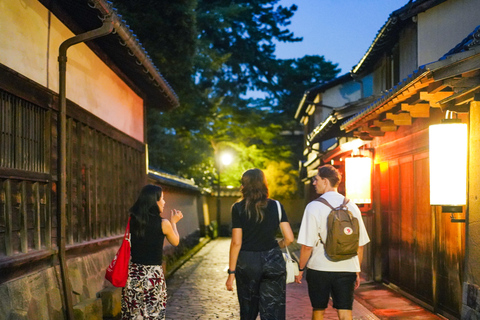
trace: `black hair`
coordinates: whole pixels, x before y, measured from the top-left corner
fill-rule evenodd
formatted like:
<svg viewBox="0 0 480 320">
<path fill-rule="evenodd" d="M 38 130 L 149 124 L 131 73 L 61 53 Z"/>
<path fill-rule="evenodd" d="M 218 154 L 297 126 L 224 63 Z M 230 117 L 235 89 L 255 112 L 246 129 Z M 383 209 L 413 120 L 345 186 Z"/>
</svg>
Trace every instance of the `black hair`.
<svg viewBox="0 0 480 320">
<path fill-rule="evenodd" d="M 133 206 L 129 209 L 131 215 L 134 219 L 133 223 L 136 227 L 132 229 L 132 233 L 139 237 L 143 238 L 145 234 L 145 228 L 148 222 L 150 216 L 160 216 L 160 210 L 157 203 L 160 199 L 162 195 L 162 189 L 160 186 L 152 185 L 147 185 L 142 188 L 136 201 Z"/>
</svg>

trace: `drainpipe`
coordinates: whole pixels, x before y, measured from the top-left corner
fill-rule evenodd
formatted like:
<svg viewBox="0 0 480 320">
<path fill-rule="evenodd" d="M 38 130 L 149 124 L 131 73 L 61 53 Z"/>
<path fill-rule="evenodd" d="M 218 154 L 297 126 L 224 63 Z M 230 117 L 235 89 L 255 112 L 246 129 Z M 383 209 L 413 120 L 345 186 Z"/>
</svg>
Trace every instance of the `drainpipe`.
<svg viewBox="0 0 480 320">
<path fill-rule="evenodd" d="M 66 74 L 67 50 L 70 46 L 110 34 L 113 30 L 113 22 L 111 16 L 107 16 L 103 22 L 102 27 L 89 31 L 66 40 L 60 45 L 58 58 L 59 64 L 59 113 L 57 121 L 58 141 L 59 148 L 58 163 L 57 196 L 57 209 L 58 223 L 57 240 L 61 277 L 63 288 L 63 297 L 65 309 L 66 319 L 73 320 L 73 305 L 71 284 L 69 279 L 66 258 L 66 162 Z"/>
</svg>

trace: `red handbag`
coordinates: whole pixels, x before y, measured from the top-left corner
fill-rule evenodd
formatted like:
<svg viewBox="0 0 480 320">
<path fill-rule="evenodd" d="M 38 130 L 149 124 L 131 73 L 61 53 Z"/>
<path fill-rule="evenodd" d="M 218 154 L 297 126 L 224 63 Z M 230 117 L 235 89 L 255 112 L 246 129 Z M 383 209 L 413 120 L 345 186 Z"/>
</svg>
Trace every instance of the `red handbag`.
<svg viewBox="0 0 480 320">
<path fill-rule="evenodd" d="M 124 287 L 126 284 L 128 276 L 128 269 L 131 251 L 130 236 L 130 218 L 129 218 L 123 240 L 121 245 L 115 256 L 106 271 L 105 278 L 109 281 L 116 287 Z"/>
</svg>

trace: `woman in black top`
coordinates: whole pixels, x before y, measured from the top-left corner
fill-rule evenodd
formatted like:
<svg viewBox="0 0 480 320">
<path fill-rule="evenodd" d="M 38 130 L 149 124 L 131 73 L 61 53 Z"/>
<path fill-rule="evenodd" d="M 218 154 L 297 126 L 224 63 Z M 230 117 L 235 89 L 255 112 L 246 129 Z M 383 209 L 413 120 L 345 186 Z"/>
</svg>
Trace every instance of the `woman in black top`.
<svg viewBox="0 0 480 320">
<path fill-rule="evenodd" d="M 226 284 L 228 290 L 233 292 L 233 283 L 236 278 L 237 291 L 240 307 L 240 315 L 242 320 L 255 320 L 259 312 L 262 320 L 285 320 L 286 272 L 286 265 L 280 248 L 287 246 L 295 239 L 284 210 L 281 205 L 282 217 L 280 221 L 276 201 L 268 198 L 268 189 L 264 173 L 258 169 L 249 169 L 243 175 L 241 181 L 241 191 L 244 199 L 232 206 L 232 237 L 230 249 L 228 277 Z M 279 225 L 285 238 L 277 242 L 276 236 Z"/>
<path fill-rule="evenodd" d="M 183 218 L 182 212 L 175 209 L 170 211 L 170 219 L 162 219 L 161 214 L 164 210 L 165 202 L 161 186 L 147 185 L 142 188 L 137 200 L 130 210 L 131 216 L 130 226 L 131 238 L 131 258 L 127 283 L 122 292 L 122 319 L 165 319 L 166 295 L 166 286 L 162 264 L 163 244 L 165 236 L 171 245 L 177 246 L 179 242 L 179 235 L 177 230 L 176 223 Z"/>
</svg>

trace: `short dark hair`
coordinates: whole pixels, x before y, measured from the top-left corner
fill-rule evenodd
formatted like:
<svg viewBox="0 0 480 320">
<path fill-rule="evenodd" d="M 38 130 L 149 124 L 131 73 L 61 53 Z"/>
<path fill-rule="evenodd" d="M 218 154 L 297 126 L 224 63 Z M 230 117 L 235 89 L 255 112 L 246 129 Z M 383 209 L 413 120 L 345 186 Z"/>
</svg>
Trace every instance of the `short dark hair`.
<svg viewBox="0 0 480 320">
<path fill-rule="evenodd" d="M 340 173 L 334 166 L 326 164 L 318 168 L 318 174 L 322 179 L 325 178 L 329 180 L 331 186 L 335 188 L 340 184 L 342 178 Z"/>
</svg>

